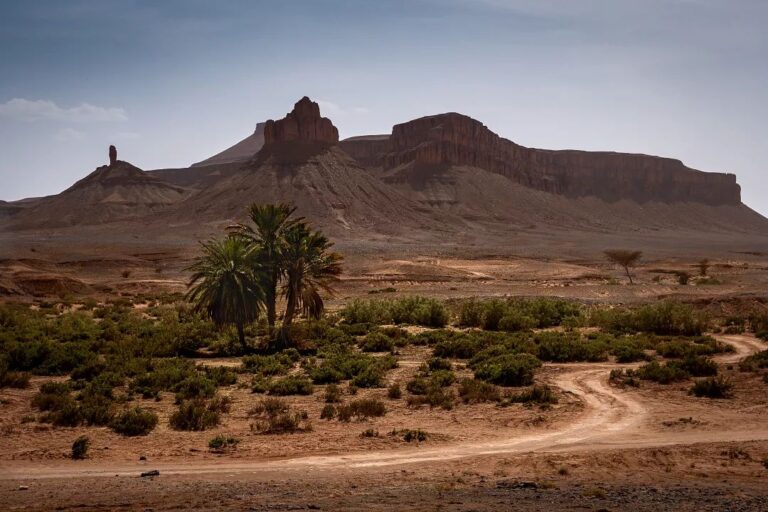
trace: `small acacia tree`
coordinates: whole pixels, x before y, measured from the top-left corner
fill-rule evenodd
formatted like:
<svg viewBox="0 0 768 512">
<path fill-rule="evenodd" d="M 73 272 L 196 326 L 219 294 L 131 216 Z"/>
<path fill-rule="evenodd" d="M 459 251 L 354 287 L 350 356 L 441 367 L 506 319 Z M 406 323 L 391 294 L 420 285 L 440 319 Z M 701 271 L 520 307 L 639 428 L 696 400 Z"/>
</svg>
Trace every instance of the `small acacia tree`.
<svg viewBox="0 0 768 512">
<path fill-rule="evenodd" d="M 622 267 L 625 271 L 630 283 L 633 284 L 632 276 L 630 272 L 630 268 L 634 267 L 640 259 L 642 255 L 642 251 L 616 250 L 606 250 L 604 253 L 607 259 L 611 262 Z"/>
</svg>

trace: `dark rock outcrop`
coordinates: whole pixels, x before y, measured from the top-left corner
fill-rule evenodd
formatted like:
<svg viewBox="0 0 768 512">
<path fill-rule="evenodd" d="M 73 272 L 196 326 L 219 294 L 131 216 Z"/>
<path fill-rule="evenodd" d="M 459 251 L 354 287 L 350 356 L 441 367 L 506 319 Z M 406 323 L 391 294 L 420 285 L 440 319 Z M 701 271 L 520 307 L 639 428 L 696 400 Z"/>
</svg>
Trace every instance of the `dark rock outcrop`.
<svg viewBox="0 0 768 512">
<path fill-rule="evenodd" d="M 695 202 L 713 205 L 728 204 L 740 205 L 740 188 L 733 174 L 700 172 L 684 166 L 679 160 L 636 154 L 566 150 L 556 151 L 527 148 L 500 137 L 478 121 L 455 112 L 421 118 L 394 126 L 389 142 L 390 152 L 381 156 L 381 164 L 386 170 L 407 165 L 412 167 L 410 172 L 417 173 L 440 166 L 468 166 L 477 167 L 499 174 L 528 187 L 571 197 L 592 196 L 611 201 L 626 199 L 638 201 Z M 362 153 L 366 150 L 361 146 L 354 151 Z M 366 156 L 367 161 L 375 161 L 373 157 Z"/>
<path fill-rule="evenodd" d="M 115 146 L 110 144 L 109 149 L 109 161 L 110 161 L 109 165 L 110 167 L 114 166 L 117 161 L 117 151 Z"/>
<path fill-rule="evenodd" d="M 382 135 L 372 135 L 352 137 L 342 140 L 339 144 L 342 149 L 361 164 L 370 168 L 377 168 L 382 166 L 383 157 L 392 151 L 392 147 L 390 141 L 390 135 L 384 134 Z"/>
<path fill-rule="evenodd" d="M 331 145 L 337 144 L 339 140 L 338 130 L 332 123 L 330 119 L 320 116 L 319 105 L 305 96 L 295 104 L 293 110 L 280 120 L 268 120 L 264 127 L 264 145 L 282 142 L 297 142 L 320 143 Z"/>
</svg>

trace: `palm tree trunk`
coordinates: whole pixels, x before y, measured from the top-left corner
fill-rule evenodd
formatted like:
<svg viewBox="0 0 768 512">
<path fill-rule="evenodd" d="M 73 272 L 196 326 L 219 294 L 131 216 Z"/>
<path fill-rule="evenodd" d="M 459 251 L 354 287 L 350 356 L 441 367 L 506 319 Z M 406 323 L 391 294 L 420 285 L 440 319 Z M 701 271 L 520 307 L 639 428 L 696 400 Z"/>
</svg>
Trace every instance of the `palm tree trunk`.
<svg viewBox="0 0 768 512">
<path fill-rule="evenodd" d="M 242 322 L 238 322 L 236 325 L 239 341 L 244 351 L 247 352 L 248 350 L 248 346 L 246 342 L 244 330 L 244 325 Z"/>
<path fill-rule="evenodd" d="M 290 332 L 291 326 L 296 310 L 296 295 L 290 288 L 286 298 L 286 307 L 281 332 L 281 340 L 285 347 L 289 346 L 290 342 Z"/>
</svg>

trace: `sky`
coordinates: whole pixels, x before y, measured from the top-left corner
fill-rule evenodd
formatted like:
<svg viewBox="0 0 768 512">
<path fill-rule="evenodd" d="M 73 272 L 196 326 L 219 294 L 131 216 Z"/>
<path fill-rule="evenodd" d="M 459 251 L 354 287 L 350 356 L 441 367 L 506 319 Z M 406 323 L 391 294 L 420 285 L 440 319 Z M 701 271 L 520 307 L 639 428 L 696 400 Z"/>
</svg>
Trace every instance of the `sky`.
<svg viewBox="0 0 768 512">
<path fill-rule="evenodd" d="M 553 149 L 609 150 L 669 156 L 700 170 L 736 173 L 745 204 L 768 216 L 768 188 L 764 177 L 768 156 L 768 0 L 269 0 L 155 0 L 0 0 L 0 199 L 8 200 L 57 193 L 106 162 L 108 144 L 117 145 L 119 158 L 145 169 L 184 167 L 217 153 L 250 134 L 258 121 L 284 116 L 304 94 L 314 99 L 339 129 L 341 137 L 390 132 L 392 125 L 425 115 L 454 111 L 474 117 L 502 136 L 526 146 Z"/>
</svg>

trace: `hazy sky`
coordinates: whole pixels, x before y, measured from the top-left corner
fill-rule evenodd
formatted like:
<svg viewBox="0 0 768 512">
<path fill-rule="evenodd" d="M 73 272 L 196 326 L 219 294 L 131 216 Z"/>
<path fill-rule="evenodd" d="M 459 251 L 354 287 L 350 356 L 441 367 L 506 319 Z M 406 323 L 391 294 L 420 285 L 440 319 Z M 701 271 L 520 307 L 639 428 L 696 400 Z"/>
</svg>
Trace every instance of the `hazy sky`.
<svg viewBox="0 0 768 512">
<path fill-rule="evenodd" d="M 768 161 L 768 0 L 421 0 L 271 1 L 3 0 L 0 4 L 0 200 L 57 193 L 107 160 L 107 145 L 116 144 L 121 158 L 145 169 L 186 166 L 212 155 L 248 135 L 259 120 L 283 116 L 301 96 L 310 95 L 339 128 L 341 136 L 389 132 L 393 124 L 429 114 L 456 110 L 480 120 L 500 135 L 527 146 L 640 152 L 679 158 L 694 169 L 736 172 L 747 204 L 768 215 L 768 188 L 764 174 Z"/>
</svg>

